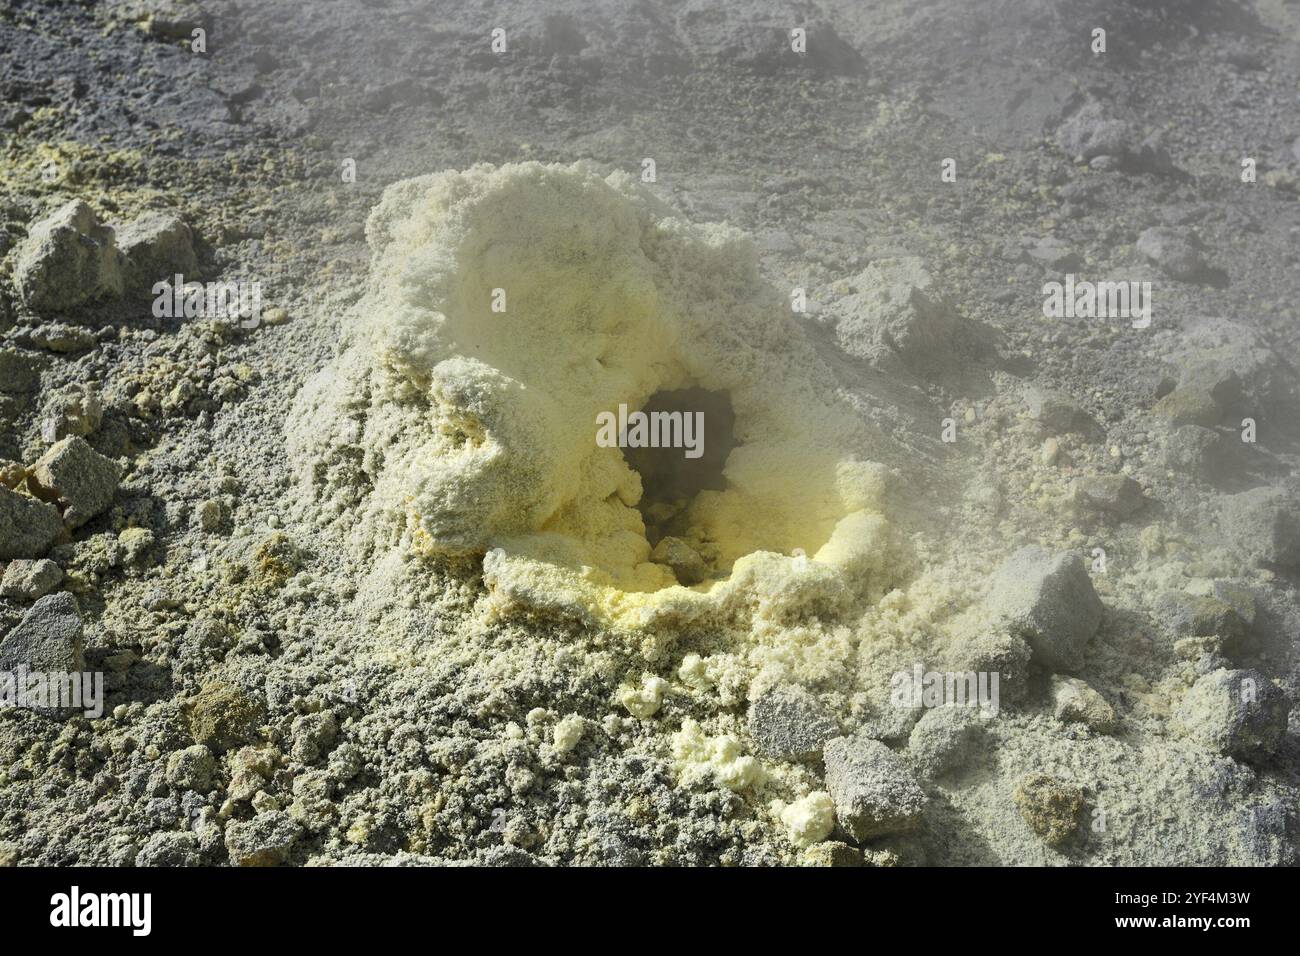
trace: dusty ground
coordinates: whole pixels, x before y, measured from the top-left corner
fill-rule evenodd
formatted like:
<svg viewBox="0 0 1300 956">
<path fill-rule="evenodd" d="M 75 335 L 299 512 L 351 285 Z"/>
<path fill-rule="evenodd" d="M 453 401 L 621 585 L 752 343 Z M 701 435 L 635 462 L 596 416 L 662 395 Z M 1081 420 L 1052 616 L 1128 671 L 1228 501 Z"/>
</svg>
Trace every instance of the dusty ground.
<svg viewBox="0 0 1300 956">
<path fill-rule="evenodd" d="M 104 414 L 85 440 L 122 471 L 113 504 L 45 549 L 79 603 L 86 668 L 106 672 L 106 716 L 58 718 L 14 708 L 0 713 L 0 858 L 11 864 L 434 862 L 578 864 L 762 864 L 836 860 L 910 864 L 1288 864 L 1296 861 L 1299 742 L 1292 727 L 1254 751 L 1223 739 L 1233 719 L 1194 705 L 1204 680 L 1246 672 L 1274 688 L 1285 713 L 1297 696 L 1297 298 L 1300 294 L 1300 6 L 1293 2 L 693 3 L 164 2 L 8 3 L 0 9 L 0 350 L 0 457 L 30 470 L 51 443 L 42 426 L 67 397 L 93 384 Z M 480 561 L 404 564 L 353 550 L 322 522 L 284 432 L 296 396 L 356 324 L 367 271 L 366 216 L 390 183 L 426 172 L 534 160 L 640 173 L 644 157 L 656 160 L 655 193 L 694 222 L 724 221 L 754 236 L 766 282 L 809 290 L 802 325 L 847 403 L 884 436 L 876 457 L 906 477 L 896 510 L 917 554 L 888 599 L 762 635 L 707 628 L 648 641 L 559 617 L 488 614 Z M 1105 612 L 1082 660 L 1063 668 L 1034 663 L 1005 685 L 1001 713 L 955 744 L 934 745 L 888 708 L 888 676 L 918 661 L 945 670 L 979 670 L 994 570 L 1026 544 L 1083 556 Z M 55 311 L 31 308 L 14 279 L 25 238 L 38 220 L 77 197 L 109 224 L 164 209 L 191 227 L 201 278 L 260 280 L 269 312 L 255 329 L 220 320 L 154 318 L 140 289 Z M 827 757 L 767 758 L 756 749 L 750 704 L 772 682 L 805 685 L 840 733 L 884 739 L 924 793 L 924 808 L 904 831 L 856 840 L 843 815 L 808 849 L 782 808 L 827 790 Z M 915 256 L 947 318 L 900 368 L 854 350 L 844 334 L 872 263 Z M 1066 274 L 1153 282 L 1152 321 L 1044 318 L 1042 284 Z M 760 759 L 761 783 L 691 773 L 680 756 L 686 720 Z M 1063 720 L 1053 669 L 1088 683 L 1114 719 Z M 620 692 L 654 674 L 670 687 L 657 710 L 639 717 Z M 1142 497 L 1129 504 L 1079 483 L 1127 473 Z M 33 601 L 0 597 L 0 635 L 20 626 Z M 1105 144 L 1076 155 L 1080 114 Z M 1066 395 L 1064 417 L 1044 411 L 1033 390 Z M 1199 259 L 1185 271 L 1160 250 L 1183 244 Z M 1178 609 L 1213 595 L 1209 624 Z M 792 26 L 807 27 L 808 53 L 789 51 Z M 559 726 L 583 728 L 576 746 L 557 746 Z M 1280 505 L 1232 496 L 1276 488 Z M 690 654 L 703 658 L 708 680 L 691 682 Z M 507 53 L 491 52 L 492 28 L 506 29 Z M 1093 28 L 1107 29 L 1107 52 L 1091 52 Z M 1257 422 L 1257 441 L 1241 442 L 1244 418 Z"/>
</svg>

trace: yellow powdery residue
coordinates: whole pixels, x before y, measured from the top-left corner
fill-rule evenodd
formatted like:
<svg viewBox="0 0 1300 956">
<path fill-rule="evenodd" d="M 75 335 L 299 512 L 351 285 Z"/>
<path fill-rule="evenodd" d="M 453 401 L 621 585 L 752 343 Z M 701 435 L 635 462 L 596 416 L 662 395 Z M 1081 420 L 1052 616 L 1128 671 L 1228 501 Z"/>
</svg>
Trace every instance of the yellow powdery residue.
<svg viewBox="0 0 1300 956">
<path fill-rule="evenodd" d="M 624 173 L 603 178 L 584 167 L 523 163 L 419 177 L 389 186 L 366 226 L 373 255 L 369 288 L 342 356 L 301 392 L 287 433 L 321 510 L 349 516 L 364 546 L 438 557 L 483 556 L 484 580 L 500 608 L 579 610 L 603 622 L 640 629 L 713 616 L 740 617 L 836 611 L 866 591 L 893 564 L 891 531 L 881 511 L 887 472 L 864 456 L 867 440 L 861 421 L 835 394 L 830 375 L 795 325 L 783 292 L 762 281 L 752 241 L 728 226 L 689 224 Z M 727 395 L 735 415 L 735 445 L 725 463 L 725 489 L 700 491 L 685 507 L 683 536 L 710 556 L 710 574 L 701 583 L 681 584 L 666 564 L 654 562 L 638 504 L 645 489 L 620 448 L 597 444 L 597 415 L 642 407 L 656 393 L 689 388 Z"/>
<path fill-rule="evenodd" d="M 669 688 L 668 682 L 656 676 L 646 675 L 640 687 L 622 686 L 618 693 L 619 701 L 629 713 L 638 718 L 647 719 L 657 713 L 661 705 L 663 697 Z"/>
<path fill-rule="evenodd" d="M 824 840 L 833 830 L 835 823 L 834 803 L 828 792 L 815 791 L 789 804 L 775 802 L 774 807 L 789 834 L 791 841 L 797 846 L 804 848 Z"/>
<path fill-rule="evenodd" d="M 573 750 L 580 741 L 585 729 L 585 721 L 580 715 L 570 714 L 560 719 L 553 729 L 553 747 L 557 753 L 567 753 Z"/>
<path fill-rule="evenodd" d="M 740 791 L 757 785 L 766 778 L 761 764 L 754 758 L 743 753 L 743 745 L 737 737 L 730 735 L 708 736 L 697 721 L 689 718 L 683 721 L 682 727 L 672 738 L 672 754 L 681 784 L 687 786 L 712 783 L 734 791 Z"/>
</svg>

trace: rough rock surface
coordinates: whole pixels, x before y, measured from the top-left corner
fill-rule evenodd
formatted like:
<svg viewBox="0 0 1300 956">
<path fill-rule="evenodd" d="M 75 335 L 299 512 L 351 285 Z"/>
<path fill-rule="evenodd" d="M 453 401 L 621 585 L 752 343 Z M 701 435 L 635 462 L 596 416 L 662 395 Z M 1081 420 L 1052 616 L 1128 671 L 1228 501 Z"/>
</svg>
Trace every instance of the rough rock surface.
<svg viewBox="0 0 1300 956">
<path fill-rule="evenodd" d="M 56 563 L 47 559 L 31 560 L 14 560 L 6 567 L 0 580 L 0 597 L 24 600 L 36 600 L 46 595 L 64 579 L 63 571 Z"/>
<path fill-rule="evenodd" d="M 74 435 L 61 440 L 53 446 L 33 465 L 28 485 L 36 496 L 58 505 L 69 528 L 79 527 L 108 508 L 114 498 L 118 487 L 119 471 L 115 463 L 97 452 L 82 438 Z"/>
<path fill-rule="evenodd" d="M 25 304 L 34 311 L 63 311 L 97 298 L 121 293 L 123 280 L 113 232 L 109 227 L 101 225 L 91 207 L 78 199 L 63 205 L 33 226 L 18 253 L 14 271 L 15 284 Z"/>
<path fill-rule="evenodd" d="M 9 560 L 17 558 L 33 558 L 43 554 L 63 530 L 63 523 L 58 510 L 49 504 L 18 493 L 0 485 L 0 560 Z"/>
<path fill-rule="evenodd" d="M 82 641 L 83 626 L 79 607 L 74 596 L 66 591 L 40 598 L 29 610 L 19 624 L 0 643 L 0 670 L 11 671 L 21 665 L 32 671 L 67 673 L 83 671 L 85 664 Z"/>
<path fill-rule="evenodd" d="M 813 756 L 819 753 L 826 742 L 840 733 L 838 725 L 811 694 L 799 687 L 775 687 L 758 696 L 751 704 L 748 715 L 750 732 L 760 753 L 775 759 L 792 759 Z"/>
<path fill-rule="evenodd" d="M 862 842 L 892 834 L 906 832 L 918 826 L 926 799 L 903 759 L 877 740 L 858 736 L 834 738 L 825 745 L 824 754 L 827 787 L 833 799 L 839 824 L 857 841 Z"/>
<path fill-rule="evenodd" d="M 1081 664 L 1085 648 L 1100 624 L 1104 608 L 1079 557 L 1072 554 L 1052 554 L 1036 546 L 1029 546 L 1012 554 L 995 573 L 986 605 L 990 614 L 1026 640 L 1032 649 L 1035 661 L 1050 669 L 1069 671 Z"/>
<path fill-rule="evenodd" d="M 1068 841 L 1076 832 L 1084 808 L 1085 798 L 1083 791 L 1074 785 L 1045 773 L 1035 773 L 1027 776 L 1016 787 L 1013 796 L 1025 822 L 1049 846 L 1056 847 Z"/>
<path fill-rule="evenodd" d="M 908 743 L 908 751 L 920 773 L 929 778 L 958 770 L 968 764 L 979 752 L 983 742 L 985 717 L 981 716 L 978 709 L 969 706 L 947 705 L 928 710 L 913 728 Z"/>
<path fill-rule="evenodd" d="M 1177 721 L 1184 734 L 1206 747 L 1243 760 L 1263 760 L 1272 755 L 1281 744 L 1287 729 L 1290 701 L 1267 677 L 1258 671 L 1219 669 L 1202 677 L 1192 686 L 1178 708 Z"/>
<path fill-rule="evenodd" d="M 1220 521 L 1223 531 L 1242 553 L 1259 563 L 1280 565 L 1293 568 L 1300 566 L 1300 509 L 1293 498 L 1273 487 L 1261 487 L 1222 498 Z"/>
<path fill-rule="evenodd" d="M 146 214 L 126 225 L 116 228 L 116 243 L 124 259 L 125 286 L 133 291 L 146 292 L 157 280 L 171 280 L 175 274 L 181 274 L 188 282 L 194 279 L 197 265 L 191 230 L 178 216 L 170 213 L 155 212 Z"/>
<path fill-rule="evenodd" d="M 1117 728 L 1118 723 L 1115 711 L 1102 695 L 1085 682 L 1074 678 L 1053 677 L 1052 684 L 1053 714 L 1059 721 L 1083 724 L 1100 733 L 1111 733 Z"/>
</svg>

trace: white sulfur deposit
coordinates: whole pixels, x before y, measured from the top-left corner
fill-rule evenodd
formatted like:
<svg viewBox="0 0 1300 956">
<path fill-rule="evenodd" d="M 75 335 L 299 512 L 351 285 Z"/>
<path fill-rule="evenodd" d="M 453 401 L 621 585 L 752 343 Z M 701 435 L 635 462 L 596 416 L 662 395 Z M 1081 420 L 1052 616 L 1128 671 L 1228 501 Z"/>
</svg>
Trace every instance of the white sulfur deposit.
<svg viewBox="0 0 1300 956">
<path fill-rule="evenodd" d="M 826 839 L 833 830 L 835 823 L 834 804 L 830 794 L 824 791 L 815 791 L 787 805 L 780 806 L 779 816 L 789 833 L 791 842 L 800 847 L 807 847 Z"/>
<path fill-rule="evenodd" d="M 768 612 L 783 606 L 843 604 L 878 579 L 891 544 L 881 504 L 887 474 L 859 453 L 866 443 L 861 424 L 835 399 L 824 368 L 795 331 L 782 296 L 759 279 L 753 245 L 730 227 L 689 225 L 623 174 L 602 178 L 584 168 L 527 163 L 424 176 L 390 186 L 366 227 L 373 254 L 371 283 L 345 351 L 300 397 L 288 435 L 317 495 L 353 529 L 358 547 L 432 557 L 483 556 L 484 578 L 502 605 L 578 610 L 631 627 L 723 609 Z M 700 491 L 686 506 L 677 551 L 700 556 L 700 582 L 681 585 L 669 563 L 655 563 L 639 505 L 645 489 L 621 450 L 597 442 L 598 417 L 645 404 L 655 393 L 692 388 L 727 395 L 734 410 L 736 446 L 725 462 L 725 488 Z"/>
</svg>

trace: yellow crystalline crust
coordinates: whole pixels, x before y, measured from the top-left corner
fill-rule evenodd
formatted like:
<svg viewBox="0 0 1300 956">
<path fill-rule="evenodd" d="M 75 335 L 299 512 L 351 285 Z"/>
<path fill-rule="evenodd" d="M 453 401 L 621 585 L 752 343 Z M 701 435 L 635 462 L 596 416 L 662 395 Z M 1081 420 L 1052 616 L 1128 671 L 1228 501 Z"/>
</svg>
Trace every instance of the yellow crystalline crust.
<svg viewBox="0 0 1300 956">
<path fill-rule="evenodd" d="M 423 176 L 390 186 L 367 224 L 374 265 L 349 348 L 299 399 L 290 439 L 319 475 L 332 473 L 343 449 L 357 456 L 370 491 L 361 523 L 365 534 L 420 555 L 485 554 L 485 578 L 506 603 L 580 605 L 600 616 L 635 621 L 664 613 L 685 614 L 767 588 L 760 601 L 842 599 L 880 566 L 888 529 L 879 515 L 884 469 L 856 456 L 866 443 L 859 425 L 836 400 L 826 371 L 794 325 L 784 294 L 761 280 L 752 243 L 729 226 L 689 224 L 622 173 L 604 178 L 583 167 L 526 163 Z M 691 540 L 707 545 L 728 577 L 684 588 L 662 564 L 653 563 L 640 512 L 641 480 L 618 450 L 595 442 L 597 415 L 624 404 L 635 410 L 656 392 L 690 387 L 728 393 L 736 416 L 736 446 L 725 463 L 726 490 L 700 492 L 688 513 Z"/>
</svg>

